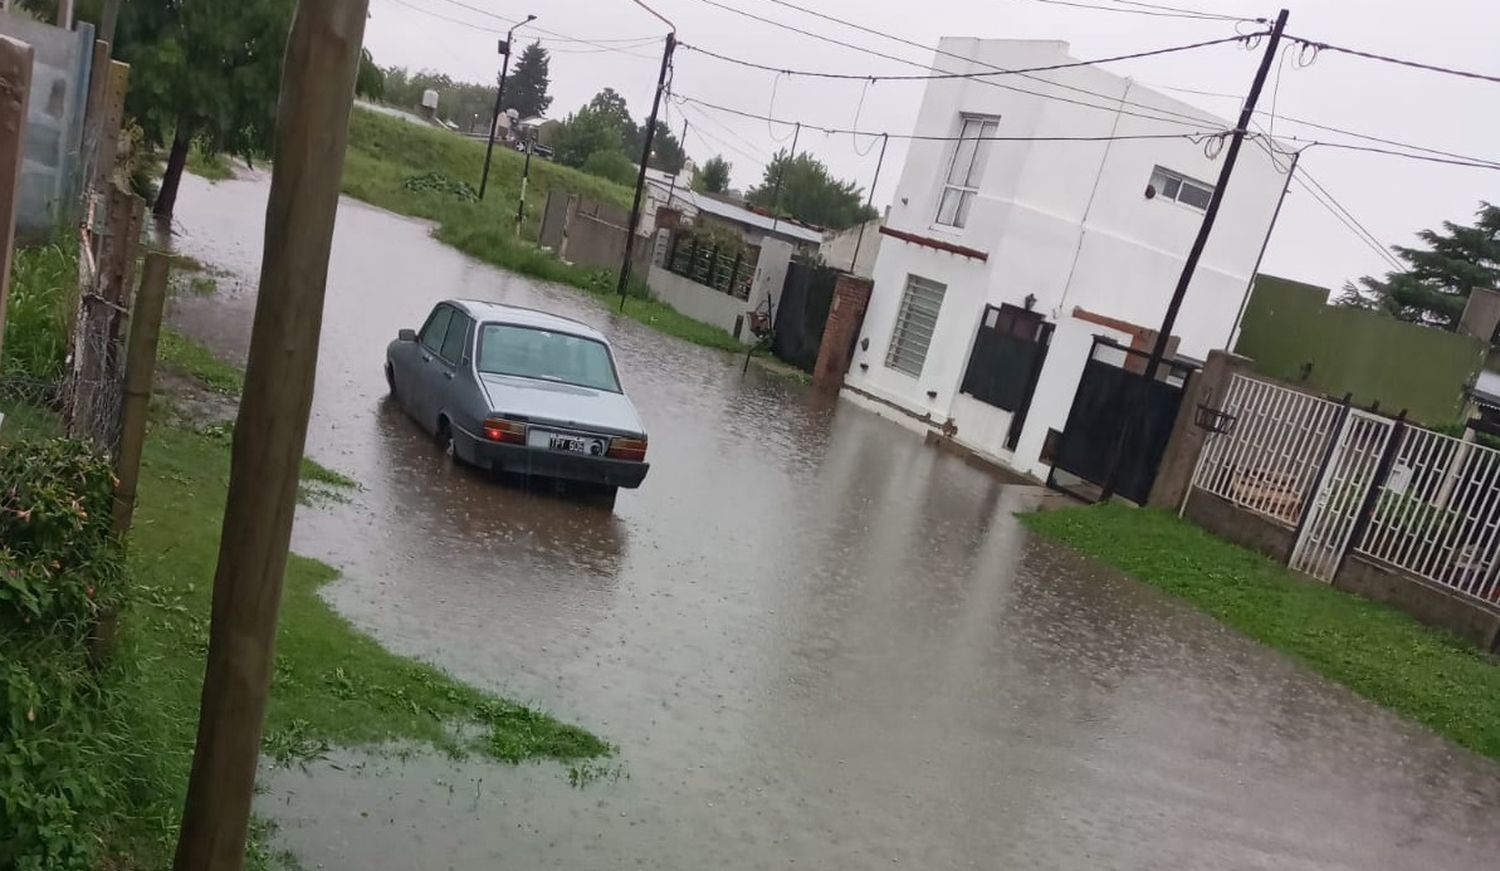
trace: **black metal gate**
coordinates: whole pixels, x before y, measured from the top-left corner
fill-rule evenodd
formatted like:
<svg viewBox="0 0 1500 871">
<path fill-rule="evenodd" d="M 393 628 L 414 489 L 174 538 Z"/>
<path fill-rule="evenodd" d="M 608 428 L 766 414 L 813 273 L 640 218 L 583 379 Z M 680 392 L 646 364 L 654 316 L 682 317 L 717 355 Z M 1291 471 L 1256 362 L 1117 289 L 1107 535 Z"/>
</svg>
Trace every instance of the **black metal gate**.
<svg viewBox="0 0 1500 871">
<path fill-rule="evenodd" d="M 1094 502 L 1106 484 L 1114 462 L 1114 492 L 1141 505 L 1147 501 L 1178 413 L 1186 383 L 1195 367 L 1183 363 L 1163 360 L 1157 378 L 1148 382 L 1143 372 L 1150 354 L 1096 336 L 1077 389 L 1067 422 L 1053 449 L 1048 485 Z"/>
<path fill-rule="evenodd" d="M 1010 305 L 986 306 L 972 349 L 961 387 L 961 392 L 1002 410 L 1013 412 L 1005 446 L 1006 450 L 1014 450 L 1024 425 L 1038 377 L 1045 361 L 1054 325 L 1045 322 L 1042 314 Z"/>
<path fill-rule="evenodd" d="M 831 267 L 811 266 L 793 260 L 789 265 L 774 326 L 772 350 L 776 357 L 809 373 L 814 369 L 828 316 L 839 270 Z"/>
</svg>

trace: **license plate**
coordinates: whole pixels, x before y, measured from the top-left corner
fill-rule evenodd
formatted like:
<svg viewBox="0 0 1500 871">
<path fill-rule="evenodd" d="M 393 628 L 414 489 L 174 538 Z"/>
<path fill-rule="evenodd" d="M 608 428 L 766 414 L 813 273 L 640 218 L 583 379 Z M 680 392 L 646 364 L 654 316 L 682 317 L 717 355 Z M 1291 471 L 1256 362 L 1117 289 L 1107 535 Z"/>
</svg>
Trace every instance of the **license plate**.
<svg viewBox="0 0 1500 871">
<path fill-rule="evenodd" d="M 584 436 L 542 431 L 532 429 L 528 443 L 533 447 L 543 447 L 551 450 L 597 456 L 601 456 L 605 453 L 606 447 L 602 439 Z"/>
</svg>

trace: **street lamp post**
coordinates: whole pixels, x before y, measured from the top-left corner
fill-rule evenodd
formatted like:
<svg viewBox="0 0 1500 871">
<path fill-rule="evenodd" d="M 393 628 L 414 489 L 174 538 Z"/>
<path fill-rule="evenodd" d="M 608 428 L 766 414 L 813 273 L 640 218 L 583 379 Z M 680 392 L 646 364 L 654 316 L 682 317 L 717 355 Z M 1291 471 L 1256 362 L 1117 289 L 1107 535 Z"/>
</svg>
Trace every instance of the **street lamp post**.
<svg viewBox="0 0 1500 871">
<path fill-rule="evenodd" d="M 498 85 L 491 126 L 487 138 L 487 145 L 479 192 L 480 200 L 485 196 L 495 137 L 495 132 L 500 115 L 504 89 L 511 52 L 511 46 L 514 32 L 520 27 L 536 19 L 536 14 L 528 14 L 526 18 L 516 24 L 507 31 L 506 37 L 499 45 L 499 50 L 504 59 Z"/>
</svg>

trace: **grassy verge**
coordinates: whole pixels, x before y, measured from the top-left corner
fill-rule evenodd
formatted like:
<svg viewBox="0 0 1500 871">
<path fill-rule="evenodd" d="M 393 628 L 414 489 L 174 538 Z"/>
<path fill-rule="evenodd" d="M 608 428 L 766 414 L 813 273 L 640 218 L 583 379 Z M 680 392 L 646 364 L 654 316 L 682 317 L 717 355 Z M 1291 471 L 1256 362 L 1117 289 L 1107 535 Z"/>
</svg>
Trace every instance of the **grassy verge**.
<svg viewBox="0 0 1500 871">
<path fill-rule="evenodd" d="M 228 154 L 220 153 L 206 154 L 196 146 L 189 150 L 188 156 L 185 166 L 185 170 L 210 181 L 220 181 L 235 178 L 235 173 Z"/>
<path fill-rule="evenodd" d="M 475 258 L 529 276 L 574 287 L 599 297 L 615 299 L 616 272 L 567 264 L 525 240 L 536 239 L 540 214 L 550 190 L 575 193 L 608 203 L 629 206 L 631 193 L 627 187 L 544 160 L 533 160 L 520 239 L 516 237 L 514 220 L 524 156 L 504 148 L 495 149 L 486 200 L 478 202 L 453 192 L 463 183 L 476 184 L 485 153 L 482 143 L 364 110 L 356 110 L 351 115 L 350 136 L 342 184 L 344 193 L 388 210 L 437 222 L 436 238 Z M 648 298 L 643 285 L 634 285 L 624 313 L 663 332 L 701 345 L 728 350 L 741 350 L 743 346 L 724 330 L 689 318 L 668 305 Z M 424 183 L 407 184 L 420 177 Z"/>
<path fill-rule="evenodd" d="M 1169 513 L 1109 504 L 1022 516 L 1024 524 L 1185 600 L 1254 639 L 1291 655 L 1325 676 L 1481 754 L 1500 760 L 1500 663 L 1447 633 L 1426 627 L 1396 610 L 1306 579 L 1275 562 L 1221 540 Z"/>
</svg>

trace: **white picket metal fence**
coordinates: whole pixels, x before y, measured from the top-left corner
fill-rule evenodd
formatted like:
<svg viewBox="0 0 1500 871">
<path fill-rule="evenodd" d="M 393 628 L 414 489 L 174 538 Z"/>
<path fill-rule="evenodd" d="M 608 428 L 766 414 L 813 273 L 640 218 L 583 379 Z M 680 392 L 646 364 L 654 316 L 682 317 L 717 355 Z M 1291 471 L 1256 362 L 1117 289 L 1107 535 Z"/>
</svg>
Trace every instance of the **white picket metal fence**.
<svg viewBox="0 0 1500 871">
<path fill-rule="evenodd" d="M 1356 552 L 1422 578 L 1486 600 L 1495 601 L 1500 590 L 1497 580 L 1497 557 L 1500 553 L 1500 450 L 1412 426 L 1403 432 L 1388 473 L 1380 484 L 1367 529 L 1356 547 Z"/>
<path fill-rule="evenodd" d="M 1235 374 L 1218 408 L 1234 419 L 1229 431 L 1208 436 L 1195 469 L 1192 486 L 1297 530 L 1288 565 L 1325 582 L 1332 579 L 1350 552 L 1401 572 L 1491 602 L 1500 602 L 1500 450 L 1446 435 L 1257 378 Z"/>
<path fill-rule="evenodd" d="M 1235 418 L 1229 433 L 1209 437 L 1201 453 L 1194 477 L 1194 485 L 1238 505 L 1288 524 L 1295 524 L 1340 420 L 1341 404 L 1255 378 L 1234 375 L 1219 408 Z"/>
</svg>

